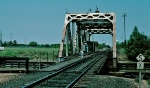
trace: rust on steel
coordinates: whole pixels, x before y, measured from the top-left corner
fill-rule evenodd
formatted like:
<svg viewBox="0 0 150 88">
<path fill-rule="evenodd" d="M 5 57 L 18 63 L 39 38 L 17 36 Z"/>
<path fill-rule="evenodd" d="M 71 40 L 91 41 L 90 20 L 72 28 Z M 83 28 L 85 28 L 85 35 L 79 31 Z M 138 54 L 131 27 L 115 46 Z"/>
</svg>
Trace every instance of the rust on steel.
<svg viewBox="0 0 150 88">
<path fill-rule="evenodd" d="M 79 53 L 75 51 L 80 51 L 77 49 L 81 49 L 85 50 L 84 49 L 86 45 L 85 45 L 88 38 L 86 37 L 90 37 L 93 34 L 111 34 L 112 36 L 112 42 L 113 40 L 112 44 L 113 48 L 112 47 L 113 53 L 113 58 L 116 58 L 116 14 L 111 12 L 110 13 L 106 13 L 94 12 L 95 13 L 89 12 L 91 13 L 67 13 L 65 17 L 65 21 L 64 25 L 65 24 L 63 28 L 62 39 L 61 43 L 60 44 L 59 57 L 63 57 L 63 50 L 65 41 L 66 33 L 66 28 L 71 26 L 68 26 L 69 23 L 73 23 L 73 22 L 75 23 L 72 28 L 73 29 L 69 28 L 69 30 L 77 31 L 71 36 L 66 35 L 68 36 L 66 37 L 71 37 L 72 40 L 68 41 L 69 42 L 65 44 L 73 43 L 71 44 L 72 46 L 70 50 L 74 50 L 72 54 L 75 53 Z M 86 34 L 89 34 L 89 36 L 86 36 Z M 75 24 L 75 28 L 74 26 Z M 68 53 L 67 51 L 66 53 Z"/>
</svg>

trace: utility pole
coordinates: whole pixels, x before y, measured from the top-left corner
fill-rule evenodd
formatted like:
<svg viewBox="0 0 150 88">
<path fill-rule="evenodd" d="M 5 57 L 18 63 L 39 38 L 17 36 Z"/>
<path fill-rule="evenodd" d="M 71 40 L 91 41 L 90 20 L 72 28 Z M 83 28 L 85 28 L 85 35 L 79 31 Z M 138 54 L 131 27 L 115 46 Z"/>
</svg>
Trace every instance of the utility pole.
<svg viewBox="0 0 150 88">
<path fill-rule="evenodd" d="M 25 39 L 25 47 L 26 45 L 26 37 Z"/>
<path fill-rule="evenodd" d="M 11 42 L 12 40 L 12 33 L 11 31 L 10 36 Z"/>
<path fill-rule="evenodd" d="M 127 16 L 126 13 L 123 13 L 122 17 L 124 17 L 124 41 L 126 47 L 126 39 L 125 26 L 125 17 Z"/>
</svg>

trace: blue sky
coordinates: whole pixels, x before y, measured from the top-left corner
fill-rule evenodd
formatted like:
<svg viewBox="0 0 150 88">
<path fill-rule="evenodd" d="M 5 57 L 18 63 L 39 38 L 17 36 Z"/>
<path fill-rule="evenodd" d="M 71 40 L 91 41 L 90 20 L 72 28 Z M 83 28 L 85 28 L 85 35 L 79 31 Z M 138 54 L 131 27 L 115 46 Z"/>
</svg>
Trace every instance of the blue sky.
<svg viewBox="0 0 150 88">
<path fill-rule="evenodd" d="M 80 13 L 87 12 L 90 7 L 93 13 L 96 9 L 96 5 L 98 7 L 100 12 L 115 12 L 116 14 L 116 19 L 117 37 L 116 37 L 118 41 L 122 42 L 124 33 L 123 34 L 124 29 L 123 16 L 122 18 L 123 13 L 127 13 L 126 22 L 126 38 L 128 39 L 130 34 L 131 34 L 135 26 L 137 26 L 140 32 L 144 32 L 148 37 L 150 34 L 150 9 L 149 11 L 150 0 L 0 0 L 0 30 L 2 30 L 3 34 L 3 41 L 10 41 L 11 39 L 11 34 L 12 36 L 12 40 L 17 40 L 18 43 L 25 43 L 25 37 L 26 39 L 26 43 L 28 43 L 32 41 L 35 41 L 40 44 L 48 44 L 61 43 L 62 31 L 64 24 L 65 15 L 66 9 L 71 13 L 82 12 Z M 94 35 L 95 40 L 101 43 L 105 42 L 110 45 L 112 44 L 112 39 L 111 35 L 102 34 L 96 35 Z"/>
</svg>

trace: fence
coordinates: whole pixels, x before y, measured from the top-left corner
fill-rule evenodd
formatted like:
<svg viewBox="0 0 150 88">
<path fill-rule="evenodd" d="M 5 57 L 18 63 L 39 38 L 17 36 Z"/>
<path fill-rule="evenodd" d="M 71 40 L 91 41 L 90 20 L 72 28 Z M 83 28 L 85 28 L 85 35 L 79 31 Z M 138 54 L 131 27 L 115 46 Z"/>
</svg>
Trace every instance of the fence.
<svg viewBox="0 0 150 88">
<path fill-rule="evenodd" d="M 4 57 L 0 57 L 0 71 L 11 71 L 9 72 L 14 71 L 23 71 L 27 73 L 29 70 L 29 59 L 27 58 L 12 58 Z"/>
<path fill-rule="evenodd" d="M 138 72 L 137 67 L 137 62 L 123 61 L 119 61 L 118 64 L 119 71 L 126 72 Z M 144 62 L 144 70 L 143 68 L 142 72 L 146 72 L 150 73 L 150 62 Z"/>
</svg>

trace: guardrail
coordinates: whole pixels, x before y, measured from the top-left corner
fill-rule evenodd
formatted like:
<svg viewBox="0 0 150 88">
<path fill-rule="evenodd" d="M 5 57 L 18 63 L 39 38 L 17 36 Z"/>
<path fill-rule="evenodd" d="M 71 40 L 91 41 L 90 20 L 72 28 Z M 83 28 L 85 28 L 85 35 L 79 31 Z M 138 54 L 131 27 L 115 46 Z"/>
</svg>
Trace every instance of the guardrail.
<svg viewBox="0 0 150 88">
<path fill-rule="evenodd" d="M 27 58 L 20 58 L 14 57 L 16 58 L 4 57 L 0 57 L 0 71 L 10 71 L 8 72 L 17 71 L 25 71 L 27 73 L 29 70 L 29 59 Z"/>
<path fill-rule="evenodd" d="M 137 66 L 137 62 L 125 61 L 118 61 L 118 65 L 119 71 L 126 72 L 138 72 Z M 142 72 L 149 72 L 150 74 L 150 62 L 144 62 L 144 69 L 142 69 Z"/>
</svg>

